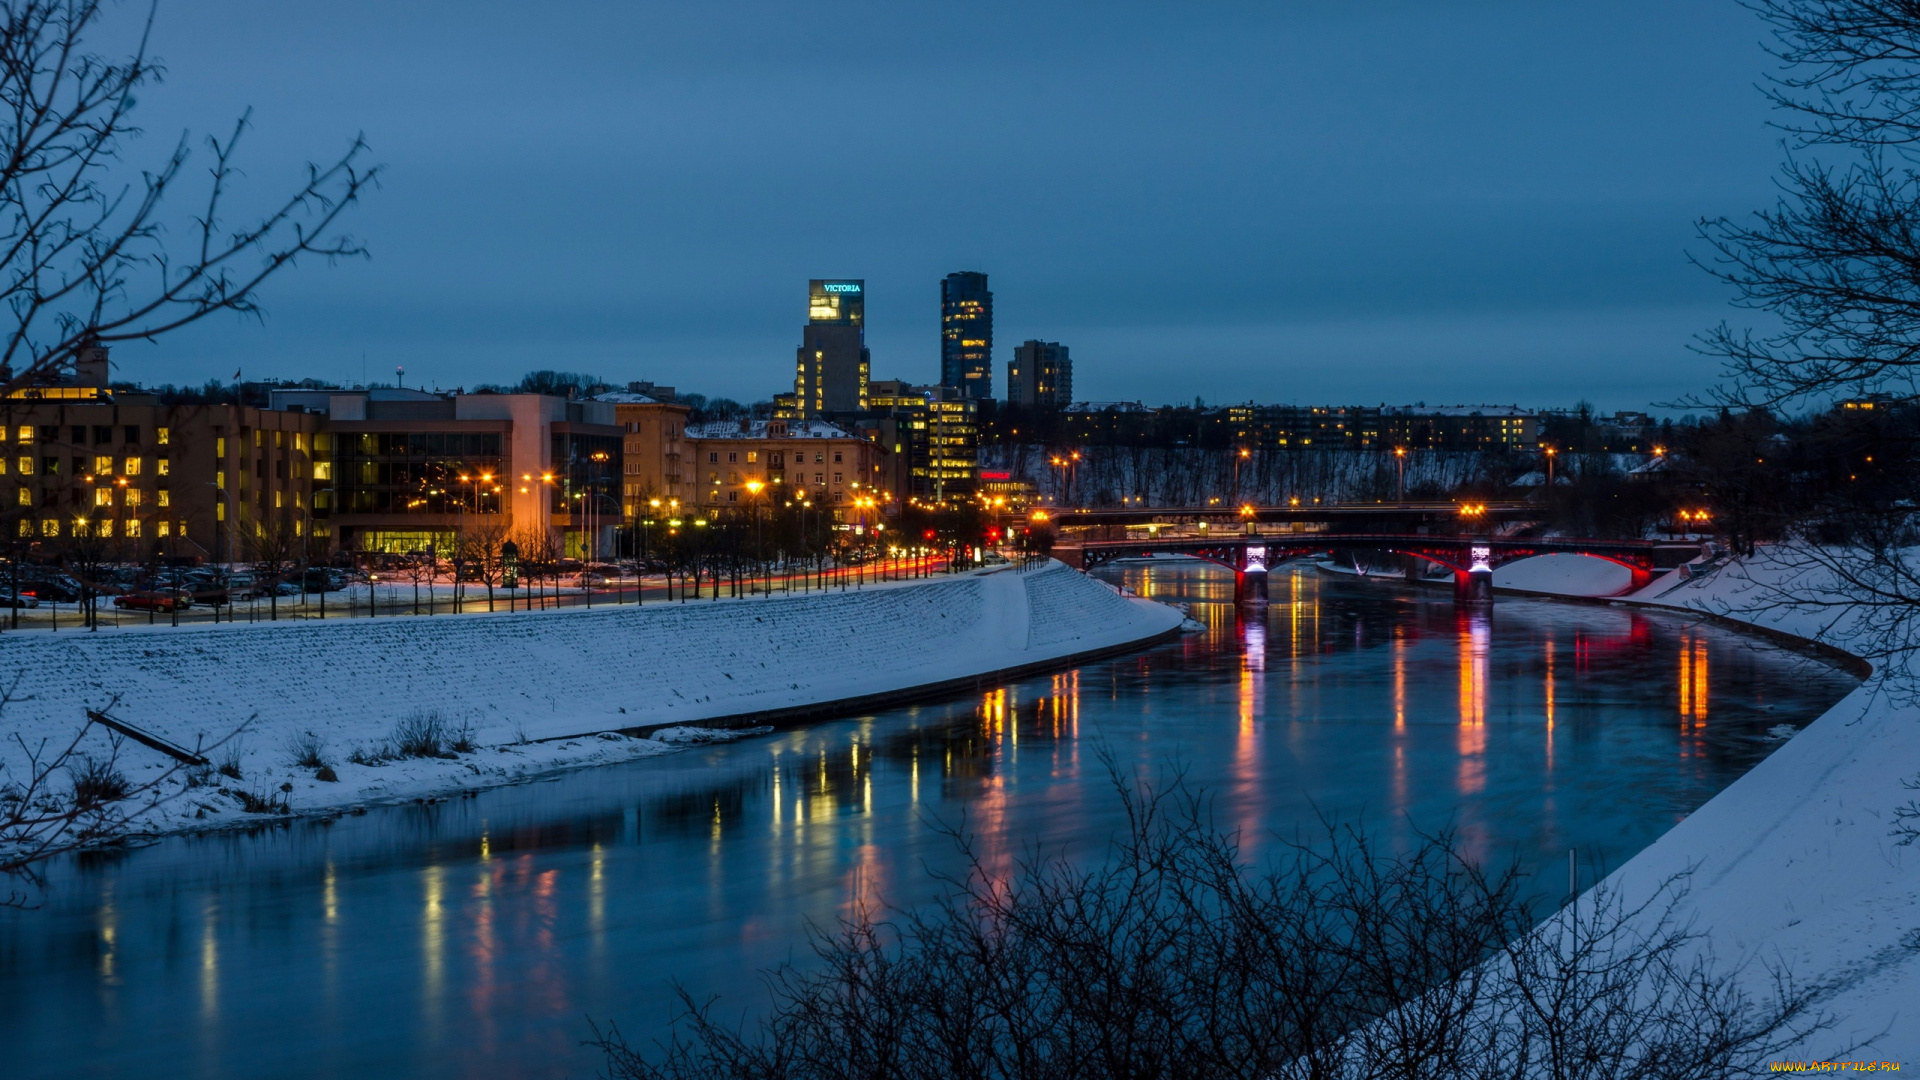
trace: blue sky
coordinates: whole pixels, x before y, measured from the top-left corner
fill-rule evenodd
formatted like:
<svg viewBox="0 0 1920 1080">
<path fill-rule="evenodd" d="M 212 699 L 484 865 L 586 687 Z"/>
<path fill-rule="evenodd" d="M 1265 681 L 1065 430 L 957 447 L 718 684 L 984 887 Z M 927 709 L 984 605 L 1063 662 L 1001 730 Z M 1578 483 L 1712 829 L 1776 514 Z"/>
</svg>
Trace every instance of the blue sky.
<svg viewBox="0 0 1920 1080">
<path fill-rule="evenodd" d="M 1077 3 L 386 4 L 267 5 L 211 0 L 165 0 L 154 44 L 171 71 L 141 104 L 149 136 L 132 157 L 158 156 L 180 130 L 215 131 L 251 105 L 247 184 L 265 193 L 364 131 L 387 178 L 351 223 L 373 250 L 371 262 L 308 266 L 268 286 L 265 322 L 221 320 L 153 345 L 121 348 L 121 376 L 162 382 L 231 375 L 387 379 L 404 363 L 410 384 L 471 385 L 549 366 L 756 400 L 788 383 L 810 277 L 865 277 L 876 378 L 936 379 L 938 278 L 955 269 L 986 270 L 996 293 L 997 385 L 1013 345 L 1031 336 L 1070 344 L 1081 397 L 1329 402 L 1489 401 L 1641 408 L 1708 384 L 1716 365 L 1686 349 L 1692 334 L 1730 315 L 1723 289 L 1685 262 L 1697 216 L 1746 213 L 1770 200 L 1779 149 L 1755 84 L 1769 67 L 1757 21 L 1730 0 L 1672 3 Z"/>
</svg>

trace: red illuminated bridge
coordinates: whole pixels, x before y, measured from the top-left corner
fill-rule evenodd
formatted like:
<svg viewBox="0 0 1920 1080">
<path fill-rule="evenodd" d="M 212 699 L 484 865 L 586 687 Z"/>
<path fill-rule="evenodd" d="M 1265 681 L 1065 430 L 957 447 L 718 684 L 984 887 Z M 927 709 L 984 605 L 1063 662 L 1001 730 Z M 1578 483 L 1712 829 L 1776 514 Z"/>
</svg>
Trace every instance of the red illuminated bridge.
<svg viewBox="0 0 1920 1080">
<path fill-rule="evenodd" d="M 1264 596 L 1267 569 L 1291 559 L 1363 551 L 1405 555 L 1453 571 L 1459 600 L 1490 602 L 1492 569 L 1524 559 L 1549 554 L 1569 554 L 1601 559 L 1626 567 L 1633 575 L 1627 592 L 1646 586 L 1658 573 L 1697 558 L 1702 553 L 1699 542 L 1557 538 L 1505 538 L 1381 532 L 1323 532 L 1302 534 L 1235 534 L 1126 538 L 1062 538 L 1053 555 L 1085 570 L 1116 559 L 1168 554 L 1187 555 L 1232 568 L 1236 573 L 1236 597 Z"/>
</svg>

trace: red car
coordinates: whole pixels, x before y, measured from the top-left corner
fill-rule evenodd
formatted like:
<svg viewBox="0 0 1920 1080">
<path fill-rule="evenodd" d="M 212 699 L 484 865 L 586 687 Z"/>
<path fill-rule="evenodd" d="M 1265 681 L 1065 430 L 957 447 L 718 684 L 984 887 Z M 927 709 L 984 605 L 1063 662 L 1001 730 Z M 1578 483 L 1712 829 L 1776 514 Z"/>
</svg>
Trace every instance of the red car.
<svg viewBox="0 0 1920 1080">
<path fill-rule="evenodd" d="M 127 609 L 170 612 L 190 607 L 190 599 L 173 593 L 150 591 L 139 591 L 116 596 L 113 601 L 115 607 Z"/>
</svg>

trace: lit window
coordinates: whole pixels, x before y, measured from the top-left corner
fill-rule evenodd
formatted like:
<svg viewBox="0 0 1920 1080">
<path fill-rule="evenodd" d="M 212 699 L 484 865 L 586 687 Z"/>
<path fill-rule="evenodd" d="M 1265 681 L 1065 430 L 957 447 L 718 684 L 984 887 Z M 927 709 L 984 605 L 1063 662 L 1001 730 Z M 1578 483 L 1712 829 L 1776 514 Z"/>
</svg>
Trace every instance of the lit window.
<svg viewBox="0 0 1920 1080">
<path fill-rule="evenodd" d="M 220 501 L 215 503 L 216 516 L 216 520 L 224 522 L 226 519 L 226 505 L 224 501 Z"/>
<path fill-rule="evenodd" d="M 56 519 L 44 519 L 41 523 L 41 535 L 45 537 L 58 537 L 60 534 L 60 522 Z"/>
<path fill-rule="evenodd" d="M 93 472 L 97 475 L 111 475 L 114 471 L 114 458 L 110 456 L 95 456 L 93 464 Z"/>
<path fill-rule="evenodd" d="M 170 459 L 163 457 L 157 460 L 157 475 L 166 476 L 170 474 Z"/>
<path fill-rule="evenodd" d="M 138 538 L 141 536 L 141 522 L 137 519 L 129 519 L 124 524 L 124 536 L 131 539 Z"/>
<path fill-rule="evenodd" d="M 124 505 L 130 508 L 139 506 L 141 501 L 141 493 L 138 489 L 130 488 L 126 490 L 124 497 Z"/>
<path fill-rule="evenodd" d="M 93 502 L 96 507 L 110 507 L 112 504 L 112 489 L 103 487 L 95 489 Z"/>
<path fill-rule="evenodd" d="M 226 438 L 217 436 L 215 449 L 216 451 L 216 457 L 225 457 L 226 453 Z"/>
<path fill-rule="evenodd" d="M 126 457 L 123 463 L 123 474 L 128 477 L 139 476 L 142 470 L 142 459 L 138 457 Z"/>
<path fill-rule="evenodd" d="M 157 523 L 156 535 L 163 538 L 171 535 L 171 527 L 170 522 L 162 520 Z"/>
<path fill-rule="evenodd" d="M 30 425 L 19 425 L 17 432 L 18 441 L 25 443 L 29 443 L 33 441 L 34 437 L 34 427 Z"/>
<path fill-rule="evenodd" d="M 170 441 L 170 428 L 166 427 L 158 427 L 156 430 L 156 443 L 159 445 L 168 445 Z"/>
<path fill-rule="evenodd" d="M 24 507 L 31 506 L 33 501 L 31 490 L 23 487 L 17 490 L 17 504 Z"/>
<path fill-rule="evenodd" d="M 277 510 L 283 507 L 283 492 L 276 490 L 274 493 L 274 506 Z"/>
</svg>

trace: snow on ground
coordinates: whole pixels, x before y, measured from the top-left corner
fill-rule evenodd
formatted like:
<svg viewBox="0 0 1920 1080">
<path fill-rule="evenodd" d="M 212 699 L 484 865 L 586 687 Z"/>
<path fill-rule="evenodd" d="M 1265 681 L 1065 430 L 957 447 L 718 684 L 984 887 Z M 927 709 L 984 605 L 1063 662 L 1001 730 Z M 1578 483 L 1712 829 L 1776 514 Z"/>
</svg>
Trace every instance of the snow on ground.
<svg viewBox="0 0 1920 1080">
<path fill-rule="evenodd" d="M 1685 910 L 1722 960 L 1764 963 L 1786 962 L 1797 980 L 1825 986 L 1824 1008 L 1842 1020 L 1833 1030 L 1813 1037 L 1800 1060 L 1920 1059 L 1920 845 L 1904 848 L 1890 832 L 1894 808 L 1917 798 L 1903 783 L 1920 777 L 1920 710 L 1912 687 L 1871 680 L 1625 865 L 1610 878 L 1628 897 L 1645 896 L 1674 874 L 1690 875 Z M 1788 573 L 1763 556 L 1691 578 L 1672 572 L 1627 598 L 1633 602 L 1710 612 L 1847 648 L 1846 622 L 1832 629 L 1833 613 L 1768 610 L 1769 585 Z M 1534 572 L 1528 589 L 1586 595 L 1592 577 L 1573 567 Z M 1870 1052 L 1849 1052 L 1849 1046 L 1884 1032 Z"/>
<path fill-rule="evenodd" d="M 1587 596 L 1610 596 L 1623 592 L 1631 585 L 1632 573 L 1626 567 L 1606 560 L 1571 554 L 1547 554 L 1500 566 L 1493 571 L 1494 587 Z"/>
<path fill-rule="evenodd" d="M 685 724 L 905 690 L 1143 641 L 1180 627 L 1184 613 L 1155 602 L 1124 598 L 1110 587 L 1054 562 L 1028 572 L 1010 567 L 826 593 L 527 613 L 140 628 L 108 633 L 16 634 L 0 639 L 0 685 L 19 676 L 0 728 L 31 743 L 65 741 L 84 720 L 83 709 L 111 706 L 112 715 L 190 748 L 246 726 L 228 746 L 209 755 L 216 765 L 231 759 L 240 779 L 216 774 L 160 809 L 145 826 L 155 831 L 259 818 L 239 812 L 235 790 L 288 800 L 296 813 L 418 798 L 518 781 L 552 771 L 670 752 L 675 745 L 710 737 L 688 727 L 633 739 L 611 731 Z M 468 737 L 475 749 L 443 757 L 380 759 L 400 724 L 432 715 L 448 735 Z M 328 782 L 293 762 L 300 741 L 316 741 L 339 780 Z M 155 752 L 130 743 L 121 752 L 135 782 L 170 763 Z M 0 760 L 11 776 L 23 769 L 21 748 L 8 738 Z M 105 734 L 89 732 L 89 751 L 102 752 Z"/>
</svg>

